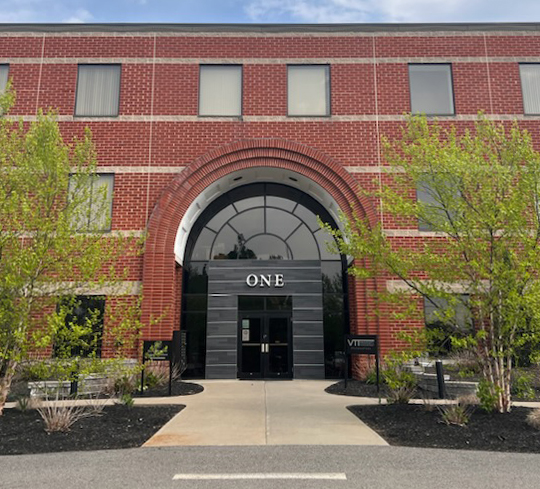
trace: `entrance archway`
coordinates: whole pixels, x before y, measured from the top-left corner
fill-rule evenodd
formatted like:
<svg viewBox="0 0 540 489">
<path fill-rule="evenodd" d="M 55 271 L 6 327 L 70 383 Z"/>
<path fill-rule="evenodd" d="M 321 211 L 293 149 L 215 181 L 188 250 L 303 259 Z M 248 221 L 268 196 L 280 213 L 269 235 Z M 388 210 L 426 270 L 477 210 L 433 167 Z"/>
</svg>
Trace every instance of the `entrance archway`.
<svg viewBox="0 0 540 489">
<path fill-rule="evenodd" d="M 367 200 L 359 195 L 358 183 L 340 165 L 320 152 L 293 142 L 281 140 L 252 140 L 238 142 L 211 152 L 192 164 L 176 177 L 162 194 L 149 219 L 143 270 L 143 321 L 148 325 L 143 332 L 144 339 L 171 339 L 173 331 L 180 326 L 180 299 L 182 287 L 182 275 L 178 257 L 179 236 L 184 232 L 184 242 L 181 246 L 185 247 L 189 230 L 184 223 L 189 222 L 191 227 L 199 215 L 190 215 L 190 210 L 207 188 L 212 188 L 218 182 L 224 182 L 228 176 L 258 169 L 274 169 L 288 175 L 297 175 L 299 181 L 312 182 L 314 188 L 323 189 L 336 205 L 335 212 L 340 209 L 351 217 L 353 211 L 366 217 L 374 224 L 377 219 L 375 211 Z M 354 330 L 366 330 L 361 321 L 367 321 L 361 298 L 363 291 L 350 290 L 354 303 L 352 307 Z M 216 198 L 224 191 L 216 185 Z M 153 325 L 151 318 L 161 318 Z"/>
</svg>

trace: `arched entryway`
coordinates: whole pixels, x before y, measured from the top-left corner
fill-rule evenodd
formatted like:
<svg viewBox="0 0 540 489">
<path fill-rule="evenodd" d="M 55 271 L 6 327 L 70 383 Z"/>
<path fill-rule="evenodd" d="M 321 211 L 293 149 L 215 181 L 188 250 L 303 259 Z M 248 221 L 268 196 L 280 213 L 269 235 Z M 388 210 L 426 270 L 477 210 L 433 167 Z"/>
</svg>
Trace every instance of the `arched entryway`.
<svg viewBox="0 0 540 489">
<path fill-rule="evenodd" d="M 323 240 L 317 241 L 323 232 L 315 229 L 312 216 L 326 214 L 326 221 L 335 223 L 339 209 L 351 216 L 352 210 L 374 222 L 377 218 L 370 205 L 360 197 L 356 182 L 340 165 L 314 150 L 295 143 L 279 140 L 255 140 L 239 142 L 206 155 L 182 172 L 163 193 L 150 218 L 143 274 L 143 319 L 149 323 L 151 317 L 161 316 L 159 323 L 146 328 L 143 335 L 148 339 L 170 339 L 172 331 L 179 328 L 181 312 L 182 278 L 189 280 L 182 267 L 185 259 L 194 262 L 192 254 L 198 239 L 213 239 L 212 244 L 206 244 L 208 263 L 215 269 L 231 267 L 229 258 L 242 253 L 252 261 L 249 271 L 244 260 L 240 274 L 250 271 L 256 276 L 276 274 L 272 260 L 277 261 L 282 268 L 288 268 L 286 262 L 295 263 L 303 242 L 306 249 L 317 250 L 318 256 L 302 256 L 299 261 L 319 263 L 318 285 L 322 290 L 321 253 L 326 253 Z M 235 327 L 238 340 L 236 351 L 232 349 L 232 323 L 239 321 L 240 302 L 246 295 L 237 290 L 233 295 L 234 305 L 220 305 L 222 298 L 211 305 L 229 311 L 234 307 L 234 318 L 224 319 L 226 314 L 218 316 L 215 321 L 228 321 L 231 327 L 221 336 L 229 338 L 226 345 L 214 337 L 212 346 L 204 344 L 205 364 L 209 365 L 209 347 L 216 353 L 205 373 L 209 377 L 236 377 L 235 367 L 241 370 L 242 331 L 239 322 Z M 295 358 L 290 359 L 290 366 L 295 365 L 295 377 L 324 377 L 324 360 L 320 353 L 322 342 L 306 341 L 302 346 L 297 337 Z M 308 235 L 277 233 L 276 224 L 268 223 L 275 229 L 263 229 L 241 232 L 237 229 L 241 221 L 246 229 L 259 224 L 256 214 L 267 218 L 269 212 L 274 217 L 280 215 L 291 223 L 296 220 L 302 223 L 297 227 Z M 252 199 L 281 199 L 293 204 L 303 200 L 310 203 L 294 210 L 266 204 L 241 210 L 232 203 L 247 199 L 238 199 L 238 192 L 253 192 Z M 358 302 L 359 290 L 350 290 L 353 303 L 352 332 L 366 330 L 367 315 L 360 310 L 365 305 Z M 209 222 L 221 212 L 232 214 L 219 230 L 209 228 Z M 301 322 L 301 292 L 296 290 L 296 311 L 290 306 L 296 322 Z M 289 284 L 298 283 L 299 278 L 289 273 Z M 285 297 L 274 290 L 263 297 Z M 322 304 L 320 317 L 305 320 L 322 323 Z M 319 360 L 314 361 L 310 351 L 319 353 Z M 266 265 L 273 270 L 267 274 L 262 270 Z M 218 297 L 224 291 L 208 291 Z M 218 371 L 220 365 L 227 366 L 221 375 Z M 311 276 L 304 286 L 317 280 Z M 191 311 L 186 302 L 183 313 Z M 189 298 L 184 287 L 184 300 Z M 305 211 L 304 220 L 298 215 Z M 306 239 L 309 234 L 314 245 Z M 306 303 L 303 308 L 307 310 L 311 307 Z M 275 245 L 267 247 L 272 239 Z M 308 226 L 305 219 L 312 219 Z M 342 263 L 338 256 L 334 261 Z"/>
</svg>

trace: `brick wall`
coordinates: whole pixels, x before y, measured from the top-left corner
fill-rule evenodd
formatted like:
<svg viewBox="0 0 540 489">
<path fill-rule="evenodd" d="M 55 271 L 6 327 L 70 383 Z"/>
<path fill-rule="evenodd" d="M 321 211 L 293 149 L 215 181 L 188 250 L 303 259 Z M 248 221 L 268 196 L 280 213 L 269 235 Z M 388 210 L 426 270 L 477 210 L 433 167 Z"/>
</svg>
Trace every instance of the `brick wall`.
<svg viewBox="0 0 540 489">
<path fill-rule="evenodd" d="M 178 326 L 180 311 L 181 269 L 175 269 L 172 245 L 177 225 L 196 193 L 211 181 L 209 174 L 221 175 L 242 167 L 244 158 L 229 166 L 233 152 L 222 150 L 233 143 L 261 139 L 285 142 L 282 149 L 306 158 L 306 163 L 291 163 L 289 152 L 274 163 L 319 179 L 344 206 L 359 188 L 370 190 L 378 184 L 378 164 L 383 163 L 379 141 L 380 135 L 398 137 L 403 114 L 410 110 L 408 62 L 451 63 L 456 115 L 442 119 L 463 128 L 470 127 L 478 111 L 508 118 L 514 117 L 534 135 L 538 134 L 540 119 L 524 116 L 518 62 L 540 62 L 540 34 L 508 30 L 459 32 L 426 30 L 408 33 L 384 32 L 283 32 L 193 33 L 181 32 L 81 33 L 70 27 L 66 32 L 0 33 L 0 63 L 8 63 L 18 100 L 12 114 L 32 120 L 38 109 L 54 108 L 59 114 L 62 132 L 67 140 L 82 135 L 84 127 L 91 128 L 97 148 L 100 171 L 115 171 L 115 198 L 113 208 L 113 231 L 149 231 L 147 255 L 132 260 L 130 280 L 145 283 L 145 317 L 165 315 L 163 322 L 144 334 L 167 339 Z M 78 63 L 121 63 L 120 116 L 113 118 L 73 118 Z M 243 118 L 198 118 L 198 63 L 235 63 L 243 66 Z M 331 76 L 331 116 L 322 118 L 287 118 L 287 64 L 298 63 L 329 64 Z M 350 282 L 351 332 L 379 332 L 384 352 L 398 345 L 394 332 L 401 326 L 369 314 L 373 307 L 370 290 L 386 286 L 384 278 L 376 281 Z M 383 216 L 387 229 L 416 229 L 415 223 L 394 222 L 389 216 Z M 377 202 L 356 202 L 378 220 Z M 401 246 L 418 246 L 420 237 L 396 238 Z"/>
</svg>

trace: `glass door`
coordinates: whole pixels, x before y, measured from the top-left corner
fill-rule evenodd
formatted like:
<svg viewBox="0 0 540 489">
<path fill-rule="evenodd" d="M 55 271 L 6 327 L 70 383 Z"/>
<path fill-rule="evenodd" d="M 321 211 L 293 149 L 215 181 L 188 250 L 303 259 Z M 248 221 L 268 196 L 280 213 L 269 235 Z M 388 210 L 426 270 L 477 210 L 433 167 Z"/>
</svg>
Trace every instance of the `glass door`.
<svg viewBox="0 0 540 489">
<path fill-rule="evenodd" d="M 238 361 L 238 377 L 246 379 L 249 378 L 261 378 L 263 373 L 262 360 L 262 355 L 265 349 L 262 337 L 263 333 L 264 316 L 255 316 L 250 314 L 240 318 L 239 323 L 239 338 Z"/>
<path fill-rule="evenodd" d="M 240 315 L 239 326 L 238 373 L 238 377 L 242 379 L 257 378 L 292 378 L 292 340 L 291 313 L 262 313 L 244 313 Z"/>
<path fill-rule="evenodd" d="M 266 315 L 265 322 L 265 328 L 266 338 L 264 338 L 266 344 L 265 349 L 266 355 L 262 357 L 265 361 L 264 370 L 266 378 L 292 378 L 291 359 L 291 354 L 292 350 L 291 346 L 291 326 L 290 315 L 272 315 Z"/>
</svg>

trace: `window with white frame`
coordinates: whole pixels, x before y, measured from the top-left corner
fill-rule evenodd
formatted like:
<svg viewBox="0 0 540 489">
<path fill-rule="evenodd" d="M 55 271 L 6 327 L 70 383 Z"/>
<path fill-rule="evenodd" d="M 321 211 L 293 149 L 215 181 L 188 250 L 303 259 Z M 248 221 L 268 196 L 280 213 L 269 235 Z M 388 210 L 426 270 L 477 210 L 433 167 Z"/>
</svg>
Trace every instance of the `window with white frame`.
<svg viewBox="0 0 540 489">
<path fill-rule="evenodd" d="M 112 205 L 114 181 L 114 174 L 99 174 L 93 176 L 74 174 L 70 176 L 69 191 L 69 196 L 74 208 L 73 219 L 77 232 L 102 232 L 111 230 L 112 209 Z"/>
<path fill-rule="evenodd" d="M 455 115 L 452 80 L 451 64 L 409 64 L 409 77 L 411 101 L 411 112 L 414 114 L 424 114 L 429 116 L 436 115 Z"/>
<path fill-rule="evenodd" d="M 100 117 L 113 116 L 118 116 L 119 110 L 120 79 L 121 65 L 79 65 L 78 70 L 77 89 L 75 111 L 75 116 Z"/>
<path fill-rule="evenodd" d="M 536 115 L 540 114 L 540 64 L 519 64 L 523 100 L 524 114 L 529 115 Z"/>
<path fill-rule="evenodd" d="M 7 85 L 8 79 L 9 69 L 9 65 L 0 65 L 0 93 L 2 93 L 5 89 Z"/>
<path fill-rule="evenodd" d="M 288 65 L 288 116 L 326 116 L 330 115 L 330 67 L 327 65 Z"/>
<path fill-rule="evenodd" d="M 199 116 L 206 116 L 238 117 L 242 115 L 242 66 L 234 65 L 201 65 L 199 77 Z"/>
</svg>

